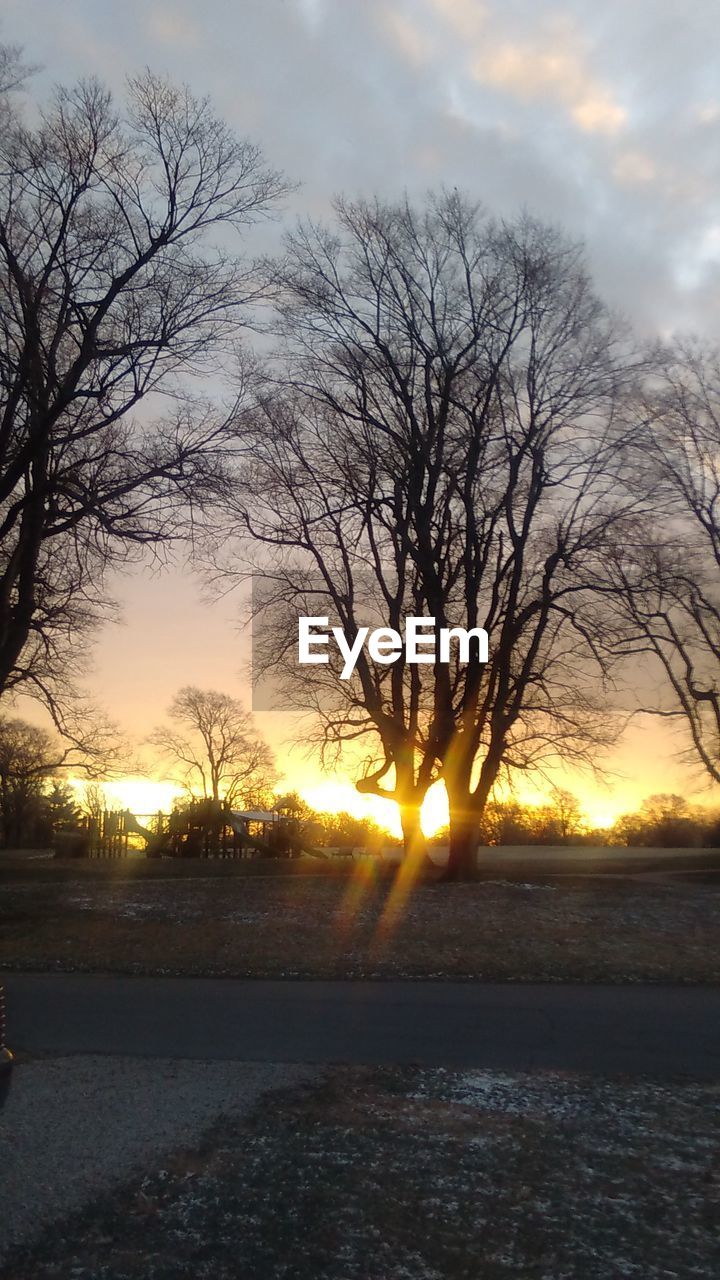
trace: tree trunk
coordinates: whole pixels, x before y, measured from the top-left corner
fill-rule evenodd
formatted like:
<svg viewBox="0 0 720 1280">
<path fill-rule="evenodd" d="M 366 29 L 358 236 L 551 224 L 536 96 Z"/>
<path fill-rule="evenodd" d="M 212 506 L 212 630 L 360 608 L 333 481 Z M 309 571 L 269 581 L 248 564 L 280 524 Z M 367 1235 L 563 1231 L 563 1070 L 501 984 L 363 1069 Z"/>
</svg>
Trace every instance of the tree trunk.
<svg viewBox="0 0 720 1280">
<path fill-rule="evenodd" d="M 461 767 L 457 767 L 454 777 L 450 780 L 446 779 L 446 788 L 448 795 L 450 819 L 450 843 L 447 867 L 443 879 L 449 881 L 471 880 L 477 877 L 477 849 L 479 841 L 479 813 L 470 792 L 470 764 L 465 760 Z"/>
<path fill-rule="evenodd" d="M 404 856 L 404 862 L 410 864 L 419 869 L 430 863 L 427 851 L 427 842 L 421 827 L 421 806 L 415 802 L 406 805 L 402 805 L 400 814 L 403 834 Z"/>
<path fill-rule="evenodd" d="M 442 879 L 449 881 L 468 881 L 477 878 L 478 871 L 477 860 L 477 852 L 479 840 L 479 823 L 475 814 L 465 812 L 461 817 L 453 819 L 451 814 L 449 855 L 446 871 Z"/>
<path fill-rule="evenodd" d="M 448 796 L 450 816 L 450 845 L 447 869 L 443 879 L 452 881 L 477 879 L 478 873 L 477 854 L 479 843 L 480 825 L 490 793 L 498 774 L 505 742 L 498 739 L 490 748 L 483 762 L 476 788 L 471 790 L 473 755 L 457 751 L 455 760 L 445 770 L 445 783 Z"/>
</svg>

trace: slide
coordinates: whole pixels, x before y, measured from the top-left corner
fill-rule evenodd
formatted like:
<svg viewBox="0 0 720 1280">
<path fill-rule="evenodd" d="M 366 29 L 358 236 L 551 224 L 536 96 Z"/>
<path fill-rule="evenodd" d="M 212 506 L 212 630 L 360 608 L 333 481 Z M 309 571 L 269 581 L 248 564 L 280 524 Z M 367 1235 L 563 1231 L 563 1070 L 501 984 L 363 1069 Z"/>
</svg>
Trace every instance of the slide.
<svg viewBox="0 0 720 1280">
<path fill-rule="evenodd" d="M 278 850 L 263 840 L 249 835 L 247 831 L 248 816 L 238 811 L 230 811 L 226 816 L 226 820 L 233 831 L 250 847 L 261 853 L 279 857 Z M 284 835 L 288 845 L 296 856 L 302 852 L 318 858 L 326 858 L 325 853 L 303 844 L 298 837 L 285 831 Z"/>
<path fill-rule="evenodd" d="M 304 843 L 298 836 L 290 835 L 287 840 L 296 855 L 302 853 L 320 859 L 327 860 L 328 856 L 327 852 Z"/>
<path fill-rule="evenodd" d="M 230 811 L 225 814 L 226 820 L 231 829 L 237 834 L 243 837 L 247 835 L 246 826 L 246 821 L 237 812 Z"/>
<path fill-rule="evenodd" d="M 242 813 L 231 811 L 226 814 L 226 820 L 233 831 L 240 836 L 244 844 L 260 853 L 272 855 L 275 852 L 267 842 L 257 837 L 250 836 L 247 829 L 247 820 Z"/>
<path fill-rule="evenodd" d="M 156 837 L 151 831 L 140 824 L 132 813 L 128 809 L 124 815 L 125 828 L 127 832 L 138 834 L 149 843 L 153 841 Z"/>
</svg>

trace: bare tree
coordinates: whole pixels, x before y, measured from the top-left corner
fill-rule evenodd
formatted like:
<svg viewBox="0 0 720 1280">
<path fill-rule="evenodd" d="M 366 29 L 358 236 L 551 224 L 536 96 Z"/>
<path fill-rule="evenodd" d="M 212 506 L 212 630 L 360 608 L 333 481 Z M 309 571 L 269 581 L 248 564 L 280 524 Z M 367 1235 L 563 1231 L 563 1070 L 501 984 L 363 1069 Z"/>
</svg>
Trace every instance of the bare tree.
<svg viewBox="0 0 720 1280">
<path fill-rule="evenodd" d="M 83 663 L 83 646 L 108 604 L 103 584 L 106 568 L 187 534 L 216 486 L 231 408 L 201 398 L 202 376 L 218 370 L 258 285 L 255 275 L 232 251 L 232 235 L 268 213 L 284 186 L 251 142 L 236 139 L 207 102 L 149 72 L 129 81 L 125 108 L 117 108 L 107 90 L 93 80 L 59 91 L 31 125 L 5 92 L 0 159 L 0 695 L 19 688 L 47 704 L 59 728 L 71 735 L 78 722 L 66 716 Z M 17 51 L 5 49 L 0 67 L 6 91 L 19 78 Z"/>
<path fill-rule="evenodd" d="M 96 782 L 90 782 L 85 785 L 83 792 L 82 812 L 87 819 L 99 827 L 104 813 L 108 807 L 107 795 L 101 785 Z"/>
<path fill-rule="evenodd" d="M 697 847 L 714 844 L 717 838 L 717 814 L 689 804 L 685 797 L 666 793 L 658 793 L 645 798 L 638 812 L 622 815 L 614 825 L 614 837 L 625 845 L 668 848 Z"/>
<path fill-rule="evenodd" d="M 45 783 L 57 773 L 57 747 L 51 735 L 43 729 L 17 718 L 1 717 L 0 722 L 0 821 L 2 825 L 2 841 L 5 846 L 22 843 L 28 834 L 28 826 L 33 816 L 37 816 L 39 802 Z"/>
<path fill-rule="evenodd" d="M 566 844 L 577 840 L 585 825 L 580 806 L 576 798 L 569 792 L 560 788 L 553 788 L 550 799 L 544 803 L 536 804 L 522 803 L 515 798 L 499 799 L 494 797 L 489 800 L 484 811 L 481 826 L 482 842 L 494 845 Z"/>
<path fill-rule="evenodd" d="M 682 343 L 658 353 L 656 372 L 639 403 L 637 445 L 639 457 L 633 475 L 642 474 L 641 483 L 653 487 L 655 518 L 638 525 L 634 537 L 616 548 L 615 564 L 621 597 L 636 633 L 630 652 L 649 651 L 656 660 L 665 679 L 659 682 L 657 701 L 647 709 L 660 714 L 681 717 L 689 731 L 694 755 L 715 782 L 720 782 L 720 353 L 694 343 Z"/>
<path fill-rule="evenodd" d="M 241 472 L 247 498 L 236 499 L 230 516 L 236 533 L 263 548 L 226 558 L 225 569 L 241 576 L 250 566 L 263 585 L 256 595 L 257 665 L 283 669 L 282 696 L 318 717 L 323 743 L 364 739 L 378 744 L 357 786 L 400 803 L 407 847 L 417 846 L 420 804 L 434 777 L 442 776 L 451 802 L 450 876 L 471 874 L 483 810 L 501 770 L 536 769 L 556 757 L 593 760 L 614 731 L 602 709 L 611 655 L 599 594 L 606 538 L 627 516 L 634 500 L 618 495 L 617 477 L 623 454 L 617 407 L 629 376 L 626 336 L 594 295 L 577 246 L 528 217 L 511 224 L 495 224 L 451 193 L 430 201 L 424 210 L 375 203 L 338 204 L 336 229 L 302 225 L 272 277 L 282 296 L 277 329 L 285 342 L 270 376 L 283 393 L 269 389 L 257 418 L 253 463 Z M 280 625 L 282 609 L 333 617 L 353 642 L 362 625 L 383 625 L 400 632 L 407 616 L 430 616 L 438 627 L 483 628 L 491 638 L 488 663 L 475 655 L 413 666 L 401 651 L 377 662 L 361 651 L 352 680 L 339 681 L 337 663 L 300 669 L 295 660 L 297 630 Z"/>
<path fill-rule="evenodd" d="M 9 104 L 6 97 L 13 92 L 20 89 L 25 83 L 29 75 L 36 69 L 23 62 L 22 57 L 22 49 L 19 45 L 0 44 L 0 111 L 8 110 Z"/>
<path fill-rule="evenodd" d="M 223 802 L 231 806 L 244 802 L 267 790 L 273 780 L 274 766 L 271 752 L 254 727 L 252 719 L 238 700 L 220 692 L 187 686 L 179 690 L 168 711 L 173 724 L 157 729 L 150 740 L 178 770 L 188 791 L 219 804 Z"/>
<path fill-rule="evenodd" d="M 552 791 L 550 803 L 544 806 L 546 817 L 546 832 L 557 832 L 558 843 L 567 844 L 582 831 L 583 821 L 581 807 L 573 793 L 564 788 L 554 787 Z"/>
<path fill-rule="evenodd" d="M 420 812 L 427 789 L 441 775 L 427 738 L 433 698 L 417 667 L 403 663 L 390 667 L 360 659 L 352 680 L 339 679 L 343 661 L 337 649 L 329 653 L 328 665 L 300 668 L 297 663 L 297 616 L 324 614 L 354 639 L 362 625 L 402 627 L 403 616 L 422 613 L 423 591 L 405 551 L 412 532 L 401 483 L 377 505 L 381 492 L 369 449 L 360 460 L 351 437 L 344 436 L 324 414 L 317 416 L 302 396 L 266 399 L 255 421 L 254 463 L 243 472 L 228 511 L 264 549 L 259 560 L 251 559 L 254 575 L 253 663 L 255 676 L 267 675 L 279 694 L 280 703 L 308 712 L 300 735 L 326 766 L 336 762 L 342 752 L 360 751 L 358 791 L 393 800 L 399 806 L 406 853 L 419 861 L 425 854 Z M 224 574 L 235 575 L 242 552 L 231 540 L 230 562 L 226 556 Z"/>
</svg>

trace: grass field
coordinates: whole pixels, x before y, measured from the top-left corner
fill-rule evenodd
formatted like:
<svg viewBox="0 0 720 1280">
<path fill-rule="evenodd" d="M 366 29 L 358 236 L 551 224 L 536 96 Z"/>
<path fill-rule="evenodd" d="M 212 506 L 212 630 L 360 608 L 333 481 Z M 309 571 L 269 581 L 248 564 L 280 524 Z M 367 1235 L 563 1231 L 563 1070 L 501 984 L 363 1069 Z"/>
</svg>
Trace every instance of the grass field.
<svg viewBox="0 0 720 1280">
<path fill-rule="evenodd" d="M 229 1280 L 238 1276 L 319 1280 L 612 1280 L 616 1278 L 714 1280 L 719 1268 L 720 1184 L 717 1086 L 690 1082 L 667 1083 L 536 1073 L 529 1075 L 346 1067 L 329 1070 L 324 1079 L 266 1097 L 247 1118 L 225 1118 L 195 1148 L 180 1151 L 49 1230 L 35 1247 L 8 1260 L 13 1280 Z"/>
<path fill-rule="evenodd" d="M 655 876 L 578 876 L 575 866 L 562 875 L 545 874 L 540 852 L 533 851 L 534 863 L 516 862 L 512 880 L 497 873 L 473 885 L 418 884 L 403 903 L 393 900 L 391 871 L 368 862 L 325 864 L 118 861 L 62 862 L 6 858 L 0 859 L 0 969 L 274 977 L 435 977 L 538 981 L 713 982 L 720 980 L 720 882 L 708 872 L 696 881 Z"/>
</svg>

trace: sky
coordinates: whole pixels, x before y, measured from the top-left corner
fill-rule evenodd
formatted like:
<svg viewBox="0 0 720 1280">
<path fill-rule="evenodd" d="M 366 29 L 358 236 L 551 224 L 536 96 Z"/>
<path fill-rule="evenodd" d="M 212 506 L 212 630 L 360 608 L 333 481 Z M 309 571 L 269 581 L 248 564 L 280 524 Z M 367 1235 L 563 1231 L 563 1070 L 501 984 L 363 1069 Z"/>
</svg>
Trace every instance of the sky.
<svg viewBox="0 0 720 1280">
<path fill-rule="evenodd" d="M 689 331 L 720 338 L 720 45 L 714 0 L 616 0 L 551 4 L 541 0 L 252 0 L 156 3 L 151 0 L 0 0 L 0 37 L 25 46 L 27 60 L 40 65 L 35 91 L 93 74 L 121 94 L 125 76 L 148 65 L 207 93 L 234 129 L 261 145 L 269 161 L 299 186 L 285 204 L 284 221 L 251 234 L 247 251 L 265 250 L 298 214 L 327 215 L 334 194 L 417 195 L 441 184 L 462 189 L 500 216 L 526 208 L 583 240 L 599 292 L 644 335 Z M 238 605 L 230 599 L 211 607 L 202 597 L 202 585 L 179 564 L 163 575 L 137 568 L 116 583 L 117 621 L 101 634 L 89 684 L 114 718 L 139 741 L 153 730 L 178 687 L 188 682 L 217 688 L 247 699 L 247 641 L 237 630 Z M 606 786 L 560 778 L 580 790 L 594 820 L 605 823 L 653 790 L 701 794 L 700 773 L 677 765 L 677 742 L 664 724 L 638 722 L 608 762 L 614 776 Z M 278 752 L 281 767 L 315 802 L 361 808 L 349 778 L 324 778 L 299 749 L 288 755 L 286 717 L 265 712 L 258 724 Z"/>
</svg>

